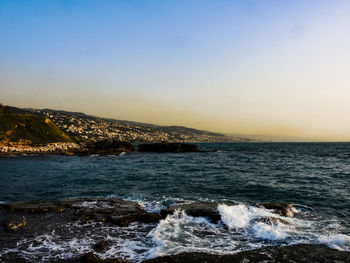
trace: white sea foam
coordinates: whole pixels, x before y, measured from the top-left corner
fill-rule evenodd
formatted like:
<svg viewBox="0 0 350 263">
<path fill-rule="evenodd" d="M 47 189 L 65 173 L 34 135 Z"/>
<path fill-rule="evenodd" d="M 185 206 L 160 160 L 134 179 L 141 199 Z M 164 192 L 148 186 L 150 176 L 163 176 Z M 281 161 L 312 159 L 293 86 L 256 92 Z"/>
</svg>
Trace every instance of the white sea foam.
<svg viewBox="0 0 350 263">
<path fill-rule="evenodd" d="M 204 251 L 210 253 L 229 253 L 235 250 L 237 241 L 231 239 L 225 229 L 221 228 L 217 225 L 210 223 L 205 217 L 196 217 L 188 216 L 184 211 L 176 210 L 173 215 L 169 215 L 163 220 L 161 220 L 157 227 L 151 231 L 148 235 L 157 246 L 151 249 L 150 250 L 150 257 L 154 257 L 169 254 L 178 253 L 186 251 Z"/>
<path fill-rule="evenodd" d="M 223 204 L 218 206 L 218 210 L 221 216 L 222 222 L 232 231 L 243 233 L 254 236 L 253 237 L 270 240 L 280 240 L 285 239 L 290 236 L 295 236 L 301 233 L 300 229 L 310 227 L 311 223 L 307 221 L 294 218 L 289 218 L 280 216 L 266 209 L 242 204 L 238 205 L 230 206 Z M 269 219 L 268 222 L 261 220 L 262 218 Z"/>
<path fill-rule="evenodd" d="M 259 238 L 273 240 L 283 239 L 287 237 L 288 235 L 284 225 L 279 223 L 270 225 L 271 224 L 267 224 L 260 222 L 257 223 L 255 223 L 252 227 L 254 235 L 255 236 Z"/>
<path fill-rule="evenodd" d="M 350 237 L 349 235 L 341 234 L 335 234 L 333 235 L 321 235 L 319 238 L 319 243 L 324 244 L 332 248 L 343 251 L 350 251 Z"/>
<path fill-rule="evenodd" d="M 229 229 L 239 229 L 246 228 L 249 224 L 249 223 L 252 218 L 252 211 L 249 211 L 247 207 L 244 205 L 237 205 L 233 206 L 223 205 L 219 205 L 218 210 L 221 216 L 221 221 L 222 219 L 223 223 L 227 225 Z"/>
</svg>

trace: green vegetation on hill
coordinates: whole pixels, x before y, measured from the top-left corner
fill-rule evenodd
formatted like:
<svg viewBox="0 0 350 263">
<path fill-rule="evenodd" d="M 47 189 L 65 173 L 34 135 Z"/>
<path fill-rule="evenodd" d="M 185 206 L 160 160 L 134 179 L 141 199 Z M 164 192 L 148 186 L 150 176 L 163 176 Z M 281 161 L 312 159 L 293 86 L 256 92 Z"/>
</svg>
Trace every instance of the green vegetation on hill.
<svg viewBox="0 0 350 263">
<path fill-rule="evenodd" d="M 57 142 L 71 142 L 70 138 L 62 131 L 49 119 L 44 116 L 29 114 L 1 113 L 0 114 L 0 143 L 4 144 L 9 143 L 37 144 L 41 144 Z"/>
</svg>

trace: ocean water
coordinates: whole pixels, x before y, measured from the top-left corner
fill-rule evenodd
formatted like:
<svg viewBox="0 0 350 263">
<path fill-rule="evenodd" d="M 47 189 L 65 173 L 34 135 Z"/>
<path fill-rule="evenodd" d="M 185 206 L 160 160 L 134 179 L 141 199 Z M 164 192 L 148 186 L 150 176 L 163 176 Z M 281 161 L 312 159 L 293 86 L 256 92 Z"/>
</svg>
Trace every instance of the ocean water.
<svg viewBox="0 0 350 263">
<path fill-rule="evenodd" d="M 101 257 L 119 256 L 135 262 L 161 255 L 177 253 L 184 251 L 206 251 L 212 253 L 231 253 L 273 245 L 285 245 L 299 243 L 323 243 L 340 250 L 350 250 L 350 143 L 210 143 L 198 145 L 203 149 L 218 149 L 217 152 L 167 154 L 145 153 L 134 153 L 117 156 L 93 156 L 85 157 L 71 156 L 33 156 L 0 158 L 0 201 L 39 200 L 48 200 L 75 197 L 117 197 L 138 201 L 146 210 L 158 212 L 163 208 L 171 204 L 201 200 L 217 201 L 221 220 L 218 224 L 213 224 L 205 218 L 194 218 L 180 211 L 156 224 L 147 225 L 136 224 L 123 228 L 96 223 L 89 225 L 73 224 L 65 227 L 70 228 L 73 233 L 69 239 L 50 233 L 30 239 L 23 239 L 16 250 L 30 260 L 36 257 L 49 259 L 53 257 L 65 258 L 89 251 L 93 243 L 102 237 L 109 240 L 113 245 Z M 289 224 L 278 223 L 270 225 L 255 220 L 263 216 L 274 216 L 271 211 L 255 206 L 260 202 L 287 202 L 293 204 L 299 212 L 295 218 L 279 217 Z M 224 205 L 224 201 L 234 201 L 240 204 L 236 206 Z M 4 254 L 10 252 L 5 250 L 0 253 Z M 46 251 L 54 251 L 50 255 Z"/>
</svg>

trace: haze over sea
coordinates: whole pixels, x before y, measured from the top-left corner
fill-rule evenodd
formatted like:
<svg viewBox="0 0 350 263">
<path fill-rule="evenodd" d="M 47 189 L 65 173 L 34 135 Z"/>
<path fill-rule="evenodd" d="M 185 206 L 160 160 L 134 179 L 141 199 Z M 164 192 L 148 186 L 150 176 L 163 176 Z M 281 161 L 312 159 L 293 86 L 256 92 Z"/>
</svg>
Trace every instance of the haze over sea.
<svg viewBox="0 0 350 263">
<path fill-rule="evenodd" d="M 221 223 L 215 225 L 202 218 L 196 219 L 179 212 L 151 228 L 142 225 L 123 229 L 130 233 L 137 228 L 137 235 L 121 237 L 116 229 L 119 227 L 96 225 L 93 232 L 85 235 L 73 235 L 74 242 L 64 242 L 54 235 L 42 239 L 40 245 L 33 246 L 33 240 L 26 240 L 20 246 L 29 258 L 39 256 L 43 248 L 50 249 L 60 257 L 88 247 L 95 237 L 107 235 L 111 242 L 115 242 L 114 250 L 105 253 L 118 253 L 129 259 L 137 261 L 162 254 L 173 253 L 181 251 L 202 251 L 228 253 L 270 245 L 300 243 L 323 243 L 341 250 L 350 250 L 350 143 L 203 143 L 198 145 L 204 149 L 218 149 L 218 152 L 175 153 L 158 154 L 154 153 L 134 153 L 117 156 L 91 156 L 87 157 L 69 156 L 32 156 L 0 158 L 0 201 L 35 200 L 48 200 L 75 197 L 119 197 L 139 201 L 148 211 L 158 211 L 168 205 L 184 201 L 211 200 L 221 203 L 225 201 L 240 202 L 239 206 L 218 206 L 223 223 L 233 231 L 227 231 Z M 268 211 L 251 206 L 265 201 L 272 202 L 285 202 L 293 204 L 299 211 L 297 218 L 283 218 L 290 224 L 269 226 L 253 222 L 255 217 L 265 215 Z"/>
</svg>

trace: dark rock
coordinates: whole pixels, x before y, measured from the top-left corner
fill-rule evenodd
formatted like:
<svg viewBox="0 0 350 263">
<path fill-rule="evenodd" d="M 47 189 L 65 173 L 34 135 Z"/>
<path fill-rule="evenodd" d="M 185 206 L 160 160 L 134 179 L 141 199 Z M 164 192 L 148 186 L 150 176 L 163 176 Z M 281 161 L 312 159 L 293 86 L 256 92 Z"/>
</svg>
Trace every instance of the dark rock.
<svg viewBox="0 0 350 263">
<path fill-rule="evenodd" d="M 137 202 L 113 198 L 101 198 L 97 199 L 87 198 L 77 198 L 75 199 L 71 199 L 56 201 L 11 202 L 0 204 L 0 208 L 6 209 L 11 212 L 32 213 L 41 213 L 52 212 L 59 213 L 69 211 L 73 212 L 74 219 L 85 223 L 96 222 L 109 222 L 118 226 L 127 226 L 134 222 L 153 223 L 158 222 L 161 218 L 158 214 L 152 213 L 148 213 L 142 209 Z"/>
<path fill-rule="evenodd" d="M 175 153 L 186 152 L 199 152 L 198 147 L 197 145 L 182 143 L 171 143 L 163 142 L 161 143 L 140 144 L 138 146 L 138 151 L 141 152 L 156 152 L 160 153 L 171 152 Z"/>
<path fill-rule="evenodd" d="M 95 150 L 97 154 L 115 154 L 113 153 L 119 154 L 122 152 L 129 152 L 133 151 L 133 147 L 131 143 L 126 141 L 120 141 L 112 139 L 108 139 L 104 140 L 98 141 L 95 143 Z"/>
<path fill-rule="evenodd" d="M 161 218 L 158 214 L 148 213 L 142 209 L 138 203 L 131 201 L 124 200 L 120 199 L 103 199 L 101 205 L 97 202 L 94 207 L 86 207 L 82 208 L 77 212 L 75 213 L 76 219 L 85 223 L 89 223 L 94 221 L 103 222 L 108 222 L 116 225 L 121 227 L 125 227 L 135 222 L 152 223 L 158 222 Z"/>
<path fill-rule="evenodd" d="M 287 217 L 295 217 L 293 216 L 297 213 L 297 209 L 292 205 L 287 203 L 260 203 L 259 205 L 267 209 L 272 210 L 276 213 L 282 216 Z"/>
<path fill-rule="evenodd" d="M 151 223 L 160 221 L 160 215 L 146 212 L 135 202 L 114 198 L 77 198 L 72 199 L 53 201 L 39 201 L 0 203 L 0 250 L 18 248 L 18 242 L 27 238 L 32 240 L 36 237 L 50 233 L 54 233 L 59 236 L 64 240 L 69 240 L 82 234 L 82 229 L 93 232 L 95 228 L 95 224 L 88 224 L 82 227 L 78 223 L 72 224 L 73 220 L 79 219 L 78 214 L 88 222 L 101 221 L 105 220 L 105 224 L 112 224 L 109 218 L 120 216 L 121 220 L 125 217 L 123 227 L 135 222 Z M 0 262 L 28 262 L 22 259 L 21 248 L 18 252 L 8 253 L 4 255 L 0 255 Z M 63 262 L 76 263 L 80 262 L 78 255 L 73 255 L 73 258 L 61 260 L 52 258 L 49 262 L 55 262 L 59 263 Z M 10 223 L 16 223 L 12 226 L 17 226 L 18 231 L 7 231 L 5 222 Z M 24 214 L 26 221 L 26 227 L 18 227 L 23 223 L 20 219 Z M 150 231 L 154 225 L 144 226 Z M 40 260 L 30 262 L 41 262 Z M 68 224 L 73 229 L 69 229 Z"/>
<path fill-rule="evenodd" d="M 4 203 L 0 204 L 0 208 L 4 208 L 7 209 L 12 212 L 37 213 L 46 212 L 62 212 L 66 210 L 67 206 L 63 204 L 56 202 L 40 201 L 34 202 L 36 201 L 32 202 L 12 202 Z"/>
<path fill-rule="evenodd" d="M 139 219 L 140 222 L 147 223 L 155 223 L 159 222 L 162 218 L 159 214 L 155 213 L 147 213 L 149 212 L 140 214 Z"/>
<path fill-rule="evenodd" d="M 7 222 L 4 224 L 7 231 L 12 231 L 17 230 L 26 226 L 26 220 L 24 216 L 22 216 L 21 220 L 17 220 L 12 222 Z"/>
<path fill-rule="evenodd" d="M 185 204 L 181 204 L 170 206 L 166 209 L 162 209 L 160 213 L 164 219 L 167 215 L 172 214 L 177 210 L 183 210 L 187 214 L 194 217 L 208 217 L 213 223 L 217 223 L 221 218 L 221 217 L 217 209 L 218 205 L 217 203 L 211 202 L 192 202 L 194 203 Z"/>
<path fill-rule="evenodd" d="M 287 262 L 291 263 L 302 262 L 336 262 L 341 263 L 350 262 L 350 252 L 340 251 L 331 249 L 324 245 L 302 244 L 294 245 L 282 247 L 268 247 L 263 249 L 246 251 L 231 255 L 217 255 L 202 253 L 190 252 L 160 257 L 144 261 L 143 263 L 204 263 L 202 262 L 211 263 L 223 263 L 246 262 L 252 263 L 263 262 Z"/>
<path fill-rule="evenodd" d="M 109 242 L 105 240 L 103 240 L 97 243 L 93 246 L 93 250 L 97 252 L 101 252 L 105 250 L 107 250 L 105 249 L 109 246 Z"/>
<path fill-rule="evenodd" d="M 126 227 L 130 225 L 130 224 L 134 222 L 151 223 L 156 223 L 160 220 L 162 219 L 160 215 L 153 213 L 138 213 L 134 214 L 131 214 L 122 216 L 116 215 L 112 215 L 107 218 L 108 222 L 109 222 L 118 226 L 122 227 Z"/>
<path fill-rule="evenodd" d="M 128 153 L 133 151 L 134 149 L 131 143 L 126 141 L 121 141 L 113 139 L 105 139 L 95 142 L 90 142 L 85 144 L 80 150 L 75 152 L 75 155 L 90 155 L 94 154 L 105 155 L 116 155 L 120 154 L 124 152 Z"/>
<path fill-rule="evenodd" d="M 80 262 L 83 263 L 126 263 L 128 262 L 124 260 L 119 258 L 113 259 L 107 258 L 109 259 L 102 259 L 100 258 L 95 254 L 91 252 L 84 255 L 80 258 Z"/>
</svg>

